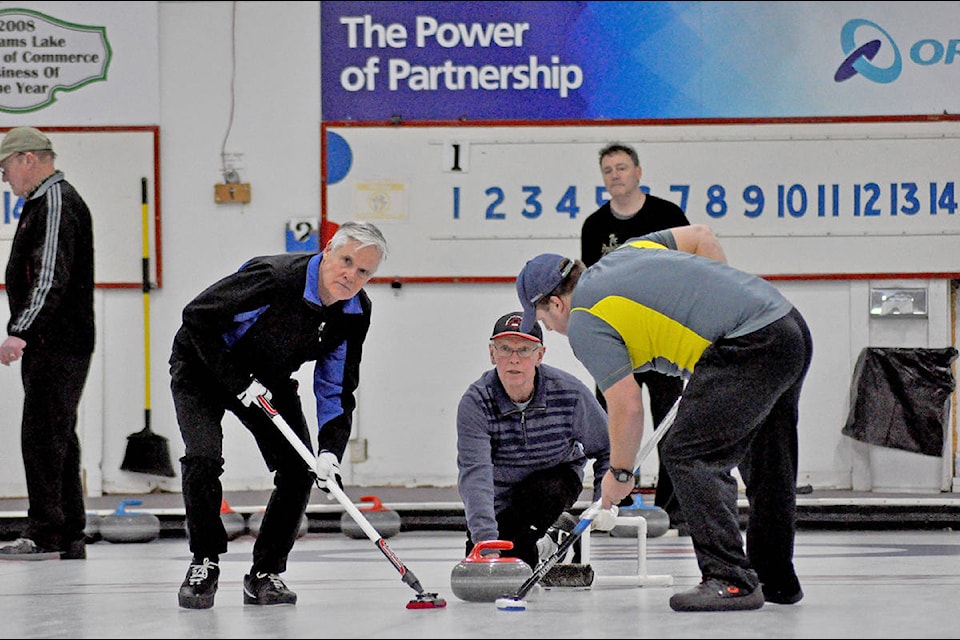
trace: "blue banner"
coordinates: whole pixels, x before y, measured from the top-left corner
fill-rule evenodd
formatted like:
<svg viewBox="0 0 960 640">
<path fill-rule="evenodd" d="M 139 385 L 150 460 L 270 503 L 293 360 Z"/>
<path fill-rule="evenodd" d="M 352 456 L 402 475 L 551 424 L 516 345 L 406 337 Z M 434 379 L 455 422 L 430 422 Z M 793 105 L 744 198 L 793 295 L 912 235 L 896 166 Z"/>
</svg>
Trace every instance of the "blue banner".
<svg viewBox="0 0 960 640">
<path fill-rule="evenodd" d="M 326 2 L 321 2 L 321 116 L 328 121 L 494 121 L 844 116 L 932 114 L 957 111 L 960 95 L 957 61 L 960 45 L 960 4 L 933 2 L 412 2 Z"/>
</svg>

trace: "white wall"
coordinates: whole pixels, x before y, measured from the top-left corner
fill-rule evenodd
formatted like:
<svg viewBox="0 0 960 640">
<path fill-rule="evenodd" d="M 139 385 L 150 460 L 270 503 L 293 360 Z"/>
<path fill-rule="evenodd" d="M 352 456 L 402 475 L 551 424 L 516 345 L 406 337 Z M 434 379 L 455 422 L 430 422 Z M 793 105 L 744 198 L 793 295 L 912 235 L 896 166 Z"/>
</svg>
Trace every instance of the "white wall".
<svg viewBox="0 0 960 640">
<path fill-rule="evenodd" d="M 160 2 L 159 6 L 161 175 L 163 288 L 151 293 L 150 380 L 153 430 L 168 438 L 175 469 L 182 447 L 168 385 L 167 359 L 182 307 L 200 290 L 253 255 L 284 252 L 284 227 L 290 218 L 320 217 L 319 3 L 239 2 L 236 18 L 236 102 L 231 126 L 231 2 Z M 485 346 L 494 319 L 518 305 L 512 284 L 408 284 L 399 289 L 379 284 L 367 287 L 374 303 L 373 323 L 365 350 L 354 436 L 368 440 L 368 461 L 345 464 L 345 481 L 358 485 L 453 486 L 456 480 L 455 415 L 460 393 L 490 365 Z M 853 367 L 862 346 L 942 347 L 951 345 L 949 285 L 943 281 L 908 281 L 895 284 L 930 287 L 930 320 L 870 320 L 867 311 L 870 281 L 775 282 L 804 313 L 814 332 L 815 356 L 801 403 L 800 481 L 821 488 L 871 488 L 870 456 L 842 434 Z M 143 427 L 144 385 L 142 294 L 138 291 L 97 290 L 98 348 L 80 412 L 88 494 L 179 490 L 179 480 L 119 471 L 128 435 Z M 235 419 L 225 420 L 225 490 L 268 489 L 273 484 L 251 438 Z M 0 371 L 4 391 L 0 404 L 8 446 L 0 450 L 0 496 L 25 496 L 17 438 L 20 408 L 19 373 L 14 367 Z M 252 202 L 246 205 L 216 205 L 213 200 L 213 184 L 222 181 L 219 156 L 228 129 L 227 151 L 243 153 L 241 180 L 252 184 Z M 548 332 L 546 362 L 574 371 L 592 387 L 592 383 L 562 337 Z M 883 482 L 911 481 L 913 459 Z M 315 425 L 314 404 L 308 393 L 304 400 L 308 420 Z M 650 482 L 657 465 L 652 459 L 643 474 Z M 300 371 L 307 390 L 312 367 Z M 2 301 L 0 320 L 7 322 L 6 301 Z M 952 469 L 948 460 L 934 463 Z"/>
</svg>

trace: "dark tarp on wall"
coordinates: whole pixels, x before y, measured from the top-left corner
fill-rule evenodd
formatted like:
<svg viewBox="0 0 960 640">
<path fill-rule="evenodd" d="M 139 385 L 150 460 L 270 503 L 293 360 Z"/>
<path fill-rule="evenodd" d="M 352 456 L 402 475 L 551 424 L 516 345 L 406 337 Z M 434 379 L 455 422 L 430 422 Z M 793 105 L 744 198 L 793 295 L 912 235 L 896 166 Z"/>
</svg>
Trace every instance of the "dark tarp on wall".
<svg viewBox="0 0 960 640">
<path fill-rule="evenodd" d="M 950 364 L 958 357 L 958 351 L 952 347 L 939 349 L 921 348 L 877 348 L 867 347 L 862 350 L 855 369 L 851 388 L 850 413 L 841 433 L 857 440 L 871 444 L 933 456 L 942 456 L 951 393 L 956 385 Z"/>
</svg>

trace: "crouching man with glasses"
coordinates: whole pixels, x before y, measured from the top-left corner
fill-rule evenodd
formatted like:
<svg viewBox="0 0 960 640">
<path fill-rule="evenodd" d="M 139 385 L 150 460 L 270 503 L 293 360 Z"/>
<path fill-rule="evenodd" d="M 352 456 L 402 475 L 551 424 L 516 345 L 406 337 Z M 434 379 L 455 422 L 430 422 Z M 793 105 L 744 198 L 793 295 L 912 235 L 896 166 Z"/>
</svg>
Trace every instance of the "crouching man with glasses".
<svg viewBox="0 0 960 640">
<path fill-rule="evenodd" d="M 468 555 L 477 543 L 490 540 L 513 541 L 513 549 L 501 551 L 500 556 L 521 558 L 533 568 L 556 549 L 548 540 L 555 542 L 562 523 L 577 519 L 563 513 L 574 505 L 583 490 L 586 462 L 593 459 L 593 500 L 599 500 L 601 481 L 608 468 L 609 444 L 605 413 L 592 390 L 570 373 L 542 363 L 545 349 L 539 324 L 527 334 L 519 330 L 523 312 L 507 313 L 496 322 L 489 344 L 490 361 L 494 365 L 467 389 L 459 403 L 457 421 L 458 443 L 458 488 L 465 507 Z"/>
</svg>

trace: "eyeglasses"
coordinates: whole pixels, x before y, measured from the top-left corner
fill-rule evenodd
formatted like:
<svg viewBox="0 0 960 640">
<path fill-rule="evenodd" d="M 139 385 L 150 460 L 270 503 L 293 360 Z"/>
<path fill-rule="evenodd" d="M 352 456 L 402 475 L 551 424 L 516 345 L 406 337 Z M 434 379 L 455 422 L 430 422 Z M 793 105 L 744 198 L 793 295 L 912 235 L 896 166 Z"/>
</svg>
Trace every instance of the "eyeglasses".
<svg viewBox="0 0 960 640">
<path fill-rule="evenodd" d="M 538 345 L 529 345 L 514 349 L 505 344 L 494 344 L 494 348 L 497 355 L 501 357 L 511 357 L 515 352 L 519 358 L 524 359 L 528 358 L 539 352 L 541 347 Z"/>
<path fill-rule="evenodd" d="M 18 152 L 8 157 L 3 163 L 0 163 L 0 176 L 5 177 L 8 167 L 11 161 L 16 158 L 25 154 L 22 152 Z"/>
</svg>

